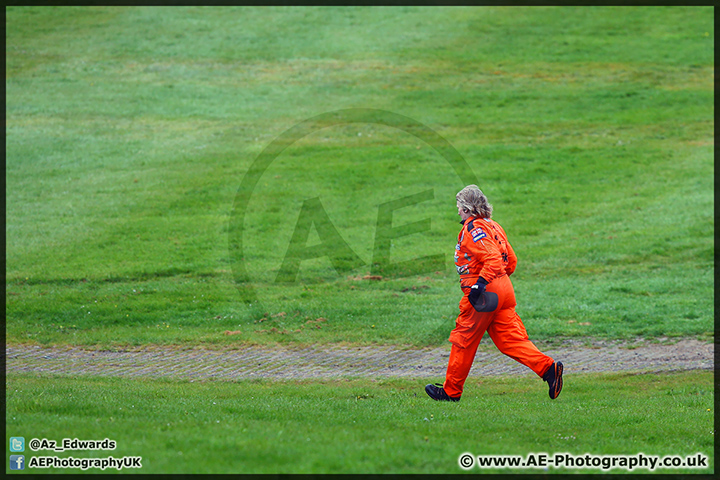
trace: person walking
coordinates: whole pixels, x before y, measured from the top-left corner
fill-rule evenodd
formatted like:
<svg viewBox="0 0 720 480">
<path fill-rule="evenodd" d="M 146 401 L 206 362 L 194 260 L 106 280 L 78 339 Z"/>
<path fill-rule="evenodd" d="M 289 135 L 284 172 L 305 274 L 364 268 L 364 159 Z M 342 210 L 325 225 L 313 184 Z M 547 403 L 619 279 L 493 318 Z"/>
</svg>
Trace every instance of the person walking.
<svg viewBox="0 0 720 480">
<path fill-rule="evenodd" d="M 517 258 L 502 227 L 491 218 L 492 208 L 486 197 L 476 185 L 469 185 L 456 194 L 458 212 L 463 226 L 459 234 L 454 258 L 462 289 L 464 294 L 459 304 L 460 312 L 449 338 L 452 345 L 444 384 L 429 384 L 424 389 L 432 399 L 440 401 L 459 401 L 479 344 L 486 331 L 501 352 L 528 367 L 548 383 L 550 399 L 558 398 L 563 385 L 563 364 L 542 353 L 529 339 L 525 328 L 515 309 L 516 301 L 513 286 L 509 278 L 517 267 Z"/>
</svg>

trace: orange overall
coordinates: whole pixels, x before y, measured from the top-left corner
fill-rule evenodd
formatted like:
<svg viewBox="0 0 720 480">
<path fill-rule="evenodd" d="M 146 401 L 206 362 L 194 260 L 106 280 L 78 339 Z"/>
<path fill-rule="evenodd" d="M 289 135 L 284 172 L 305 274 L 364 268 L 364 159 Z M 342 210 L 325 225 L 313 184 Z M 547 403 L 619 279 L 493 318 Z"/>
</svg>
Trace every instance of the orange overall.
<svg viewBox="0 0 720 480">
<path fill-rule="evenodd" d="M 502 353 L 527 366 L 541 377 L 553 363 L 553 359 L 539 351 L 529 339 L 523 323 L 515 310 L 516 302 L 514 291 L 509 275 L 513 273 L 517 264 L 517 258 L 502 227 L 493 220 L 471 217 L 463 222 L 463 227 L 458 237 L 455 256 L 455 261 L 464 295 L 459 304 L 460 312 L 449 340 L 452 344 L 444 388 L 448 396 L 456 398 L 461 396 L 464 384 L 472 365 L 479 344 L 486 331 Z M 468 300 L 468 293 L 480 276 L 487 281 L 486 291 L 496 293 L 499 298 L 498 306 L 494 312 L 477 312 Z"/>
</svg>

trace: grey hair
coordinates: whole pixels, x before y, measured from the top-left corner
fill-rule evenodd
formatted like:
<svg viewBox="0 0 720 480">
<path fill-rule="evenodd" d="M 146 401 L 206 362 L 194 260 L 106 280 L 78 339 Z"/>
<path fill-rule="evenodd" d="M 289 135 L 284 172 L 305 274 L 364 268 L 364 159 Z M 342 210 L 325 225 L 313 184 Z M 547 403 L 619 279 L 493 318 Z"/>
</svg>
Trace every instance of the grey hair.
<svg viewBox="0 0 720 480">
<path fill-rule="evenodd" d="M 483 193 L 478 186 L 473 184 L 467 186 L 457 193 L 456 199 L 460 207 L 469 211 L 473 216 L 477 216 L 483 218 L 491 218 L 493 208 Z"/>
</svg>

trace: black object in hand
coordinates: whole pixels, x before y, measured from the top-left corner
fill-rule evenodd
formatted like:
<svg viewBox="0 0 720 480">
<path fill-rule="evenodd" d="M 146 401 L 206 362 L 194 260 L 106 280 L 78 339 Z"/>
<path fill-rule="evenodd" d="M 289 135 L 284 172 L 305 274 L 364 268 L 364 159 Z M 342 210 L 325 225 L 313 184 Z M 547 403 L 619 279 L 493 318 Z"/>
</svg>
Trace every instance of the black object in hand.
<svg viewBox="0 0 720 480">
<path fill-rule="evenodd" d="M 477 302 L 482 303 L 482 297 L 485 292 L 485 285 L 481 283 L 480 284 L 476 284 L 472 286 L 469 294 L 468 295 L 468 300 L 474 307 Z"/>
<path fill-rule="evenodd" d="M 499 298 L 497 294 L 493 292 L 486 292 L 485 287 L 488 283 L 484 278 L 479 277 L 478 282 L 472 286 L 469 294 L 468 295 L 468 300 L 476 311 L 483 312 L 490 312 L 495 311 L 498 306 Z"/>
</svg>

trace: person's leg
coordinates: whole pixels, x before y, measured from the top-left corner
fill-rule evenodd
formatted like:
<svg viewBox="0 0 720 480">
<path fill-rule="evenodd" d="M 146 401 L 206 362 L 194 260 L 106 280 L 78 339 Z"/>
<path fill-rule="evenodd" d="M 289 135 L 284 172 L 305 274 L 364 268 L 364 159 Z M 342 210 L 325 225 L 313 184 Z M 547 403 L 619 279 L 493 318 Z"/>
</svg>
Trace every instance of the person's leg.
<svg viewBox="0 0 720 480">
<path fill-rule="evenodd" d="M 471 368 L 479 344 L 479 340 L 473 344 L 466 347 L 460 347 L 454 344 L 452 346 L 446 374 L 446 378 L 443 387 L 445 391 L 450 397 L 459 398 L 462 394 L 465 382 Z"/>
<path fill-rule="evenodd" d="M 524 326 L 514 307 L 510 307 L 497 312 L 487 331 L 493 341 L 501 352 L 533 370 L 541 378 L 555 362 L 552 358 L 544 354 L 530 341 Z"/>
<path fill-rule="evenodd" d="M 476 312 L 465 295 L 460 303 L 460 314 L 456 322 L 456 327 L 451 333 L 449 340 L 452 344 L 445 381 L 443 387 L 446 394 L 453 398 L 459 398 L 463 391 L 464 384 L 472 365 L 479 344 L 492 318 L 493 313 Z"/>
</svg>

